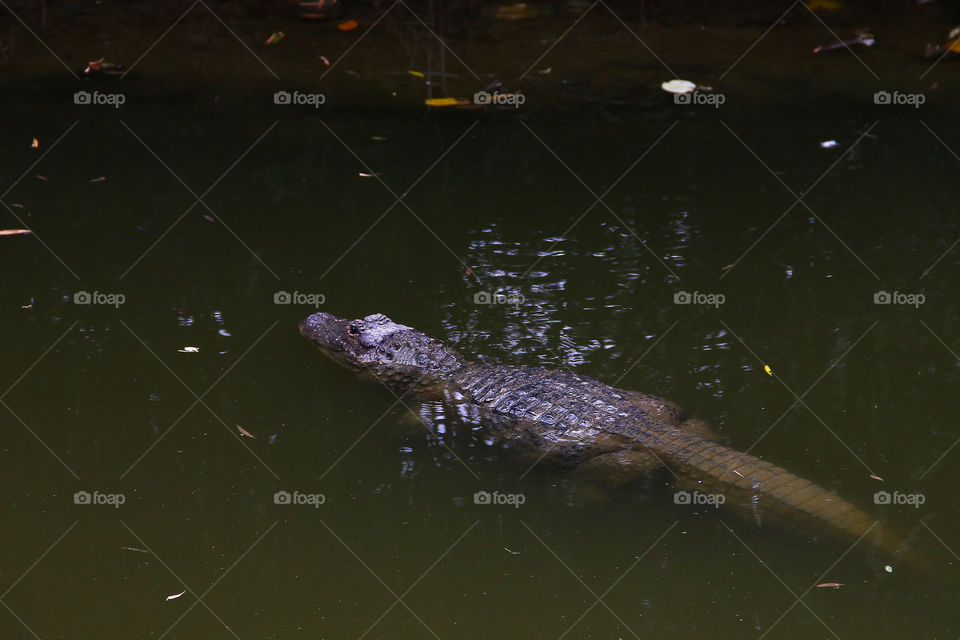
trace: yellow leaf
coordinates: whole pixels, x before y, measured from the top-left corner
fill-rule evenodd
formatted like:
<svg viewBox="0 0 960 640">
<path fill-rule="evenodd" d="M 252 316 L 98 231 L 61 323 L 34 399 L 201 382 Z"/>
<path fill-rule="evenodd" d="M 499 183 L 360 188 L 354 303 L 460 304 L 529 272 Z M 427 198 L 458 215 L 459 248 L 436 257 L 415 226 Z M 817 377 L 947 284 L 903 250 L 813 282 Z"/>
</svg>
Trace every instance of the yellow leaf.
<svg viewBox="0 0 960 640">
<path fill-rule="evenodd" d="M 449 106 L 464 105 L 469 104 L 469 101 L 450 97 L 444 98 L 433 98 L 424 100 L 426 105 L 438 107 Z"/>
<path fill-rule="evenodd" d="M 421 72 L 412 70 L 408 70 L 407 73 L 415 77 L 421 78 L 425 78 L 425 74 Z"/>
<path fill-rule="evenodd" d="M 771 367 L 768 365 L 764 365 L 764 371 L 770 376 L 772 376 L 773 375 Z"/>
</svg>

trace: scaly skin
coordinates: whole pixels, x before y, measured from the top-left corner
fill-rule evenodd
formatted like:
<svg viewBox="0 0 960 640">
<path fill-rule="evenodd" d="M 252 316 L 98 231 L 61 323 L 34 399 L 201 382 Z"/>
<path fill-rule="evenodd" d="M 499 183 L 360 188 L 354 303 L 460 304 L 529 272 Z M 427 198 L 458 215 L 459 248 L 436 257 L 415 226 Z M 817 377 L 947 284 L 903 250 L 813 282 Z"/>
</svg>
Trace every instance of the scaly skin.
<svg viewBox="0 0 960 640">
<path fill-rule="evenodd" d="M 897 539 L 863 511 L 825 489 L 761 459 L 714 442 L 708 429 L 694 421 L 683 422 L 683 413 L 671 403 L 649 395 L 613 388 L 589 377 L 541 368 L 477 365 L 450 348 L 409 327 L 398 324 L 380 314 L 353 321 L 318 312 L 301 322 L 299 331 L 337 361 L 375 377 L 397 390 L 411 389 L 418 397 L 470 403 L 479 409 L 484 425 L 497 437 L 518 448 L 526 448 L 539 457 L 610 477 L 618 484 L 666 466 L 672 473 L 677 487 L 724 495 L 727 505 L 757 520 L 787 521 L 831 532 L 852 540 L 862 537 L 884 552 L 897 551 Z"/>
</svg>

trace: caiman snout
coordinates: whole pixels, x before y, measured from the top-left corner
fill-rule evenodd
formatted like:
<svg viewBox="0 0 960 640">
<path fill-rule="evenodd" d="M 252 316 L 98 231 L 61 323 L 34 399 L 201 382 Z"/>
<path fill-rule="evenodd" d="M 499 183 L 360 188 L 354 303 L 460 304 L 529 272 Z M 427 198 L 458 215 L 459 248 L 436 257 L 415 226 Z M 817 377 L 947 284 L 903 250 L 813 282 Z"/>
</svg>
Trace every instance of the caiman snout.
<svg viewBox="0 0 960 640">
<path fill-rule="evenodd" d="M 307 317 L 299 323 L 299 330 L 302 335 L 309 339 L 314 339 L 318 331 L 323 327 L 327 327 L 340 320 L 335 316 L 325 312 L 318 312 Z"/>
</svg>

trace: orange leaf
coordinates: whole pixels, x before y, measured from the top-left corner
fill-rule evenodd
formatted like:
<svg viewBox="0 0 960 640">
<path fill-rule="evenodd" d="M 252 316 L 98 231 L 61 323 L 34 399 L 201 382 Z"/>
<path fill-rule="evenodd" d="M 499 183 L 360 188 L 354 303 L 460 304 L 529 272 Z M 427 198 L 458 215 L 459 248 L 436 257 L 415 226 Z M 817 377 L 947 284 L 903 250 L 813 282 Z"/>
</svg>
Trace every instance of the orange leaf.
<svg viewBox="0 0 960 640">
<path fill-rule="evenodd" d="M 455 98 L 447 97 L 445 98 L 433 98 L 425 100 L 425 104 L 429 106 L 433 106 L 437 107 L 463 105 L 470 104 L 470 101 Z"/>
<path fill-rule="evenodd" d="M 32 230 L 26 229 L 8 229 L 4 230 L 0 230 L 0 236 L 19 235 L 26 234 L 30 234 Z"/>
<path fill-rule="evenodd" d="M 356 29 L 359 25 L 358 21 L 354 20 L 347 20 L 349 21 L 342 22 L 337 25 L 337 28 L 342 31 L 350 31 Z"/>
</svg>

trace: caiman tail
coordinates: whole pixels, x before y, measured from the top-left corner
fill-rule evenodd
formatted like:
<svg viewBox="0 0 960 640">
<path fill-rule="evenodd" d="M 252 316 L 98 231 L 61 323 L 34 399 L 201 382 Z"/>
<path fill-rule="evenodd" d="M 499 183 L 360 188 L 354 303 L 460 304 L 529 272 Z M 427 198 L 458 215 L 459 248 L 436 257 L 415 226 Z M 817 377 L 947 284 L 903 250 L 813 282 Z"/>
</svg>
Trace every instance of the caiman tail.
<svg viewBox="0 0 960 640">
<path fill-rule="evenodd" d="M 900 539 L 880 525 L 876 518 L 824 488 L 771 463 L 685 431 L 673 428 L 660 430 L 649 443 L 650 447 L 677 476 L 679 488 L 722 495 L 725 499 L 724 504 L 744 513 L 757 522 L 792 523 L 811 530 L 827 530 L 852 542 L 863 537 L 863 542 L 881 552 L 900 555 Z"/>
</svg>

